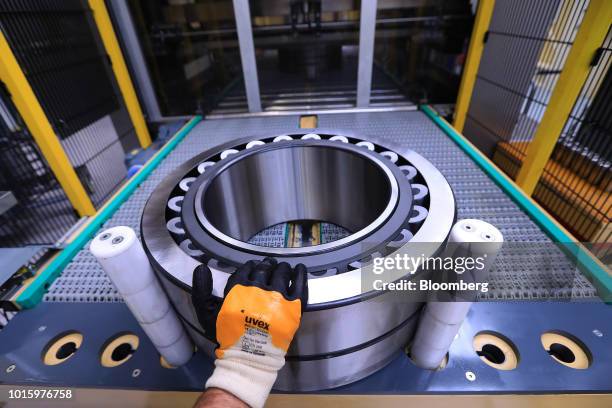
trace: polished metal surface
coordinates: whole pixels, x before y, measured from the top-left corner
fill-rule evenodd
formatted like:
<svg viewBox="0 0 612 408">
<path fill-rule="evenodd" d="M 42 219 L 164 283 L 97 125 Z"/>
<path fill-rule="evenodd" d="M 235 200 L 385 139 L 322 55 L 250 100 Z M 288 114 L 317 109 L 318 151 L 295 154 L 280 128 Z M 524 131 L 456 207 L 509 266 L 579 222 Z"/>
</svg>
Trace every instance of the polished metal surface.
<svg viewBox="0 0 612 408">
<path fill-rule="evenodd" d="M 277 391 L 304 392 L 333 388 L 352 383 L 368 376 L 383 368 L 402 353 L 408 339 L 414 334 L 418 320 L 418 314 L 414 313 L 404 321 L 393 331 L 372 342 L 365 347 L 348 353 L 314 359 L 298 360 L 289 357 L 283 367 L 278 373 L 277 380 L 273 387 Z M 187 330 L 199 349 L 212 357 L 216 345 L 188 325 Z"/>
<path fill-rule="evenodd" d="M 406 301 L 401 292 L 396 291 L 385 293 L 381 296 L 341 307 L 305 312 L 302 317 L 299 328 L 286 355 L 291 357 L 314 358 L 323 356 L 338 351 L 360 346 L 366 343 L 373 341 L 381 335 L 391 331 L 415 313 L 421 308 L 422 303 Z M 188 325 L 202 330 L 192 305 L 190 292 L 183 290 L 162 276 L 160 280 L 169 296 L 172 300 L 177 312 Z M 359 316 L 359 322 L 346 316 Z"/>
<path fill-rule="evenodd" d="M 393 332 L 361 349 L 352 352 L 329 358 L 325 358 L 302 361 L 294 360 L 288 360 L 283 368 L 279 371 L 277 380 L 273 387 L 277 390 L 284 391 L 298 390 L 303 391 L 312 391 L 333 388 L 352 383 L 366 377 L 383 368 L 401 353 L 414 333 L 418 320 L 418 315 L 414 314 Z"/>
<path fill-rule="evenodd" d="M 388 251 L 394 251 L 406 243 L 429 243 L 415 246 L 416 255 L 431 256 L 445 241 L 455 218 L 455 203 L 451 189 L 441 173 L 424 158 L 412 151 L 370 138 L 366 140 L 336 135 L 302 134 L 236 141 L 203 153 L 178 168 L 159 185 L 150 197 L 142 217 L 142 234 L 143 242 L 173 304 L 200 346 L 212 350 L 212 345 L 205 337 L 194 313 L 190 295 L 192 271 L 204 258 L 188 256 L 182 249 L 184 236 L 174 221 L 170 223 L 171 234 L 166 225 L 177 213 L 176 196 L 187 194 L 178 186 L 195 172 L 202 175 L 198 184 L 182 183 L 195 198 L 190 202 L 206 214 L 203 224 L 209 223 L 243 247 L 250 236 L 271 225 L 293 220 L 312 219 L 332 222 L 356 232 L 369 228 L 376 229 L 388 219 L 387 211 L 395 212 L 397 206 L 393 191 L 398 186 L 396 176 L 419 181 L 428 191 L 409 218 L 424 214 L 420 220 L 387 243 Z M 309 277 L 309 301 L 299 329 L 288 352 L 288 361 L 279 378 L 276 388 L 289 391 L 305 391 L 335 387 L 358 380 L 383 367 L 405 344 L 413 332 L 411 317 L 414 321 L 422 304 L 405 298 L 405 292 L 376 292 L 362 287 L 362 261 L 351 262 L 352 270 Z M 213 275 L 213 293 L 222 297 L 227 278 L 235 270 L 212 259 L 207 261 Z M 364 238 L 346 237 L 353 243 L 368 239 Z M 199 171 L 198 165 L 214 161 Z M 320 245 L 300 250 L 316 251 Z M 388 171 L 393 166 L 399 166 L 396 173 Z"/>
<path fill-rule="evenodd" d="M 161 269 L 170 273 L 175 281 L 186 289 L 191 287 L 193 269 L 201 262 L 189 256 L 179 248 L 166 227 L 165 216 L 166 206 L 172 191 L 187 172 L 206 159 L 205 154 L 193 158 L 179 167 L 160 183 L 151 195 L 143 213 L 141 223 L 143 243 L 149 252 L 152 262 Z M 452 191 L 442 174 L 429 162 L 417 153 L 405 148 L 401 148 L 385 143 L 379 143 L 375 138 L 369 137 L 370 141 L 386 146 L 386 150 L 392 150 L 404 157 L 417 169 L 424 179 L 428 187 L 430 195 L 429 215 L 409 242 L 432 243 L 430 252 L 422 255 L 431 256 L 440 244 L 445 242 L 455 217 L 455 203 Z M 309 280 L 309 305 L 317 305 L 352 298 L 363 294 L 361 282 L 361 271 L 357 269 L 340 274 Z M 213 276 L 213 293 L 217 296 L 222 296 L 230 271 L 221 269 L 209 263 Z M 219 147 L 220 152 L 229 147 L 246 143 L 246 141 L 238 141 Z"/>
<path fill-rule="evenodd" d="M 144 243 L 150 252 L 154 261 L 165 271 L 171 271 L 172 277 L 186 287 L 191 287 L 192 271 L 200 262 L 184 253 L 177 245 L 168 231 L 164 222 L 165 204 L 170 197 L 170 193 L 188 171 L 203 161 L 204 157 L 199 156 L 180 166 L 158 186 L 151 196 L 142 217 L 142 232 Z M 425 159 L 408 149 L 393 147 L 392 149 L 406 158 L 422 175 L 430 189 L 430 214 L 410 242 L 435 243 L 444 242 L 452 225 L 455 210 L 453 194 L 447 182 L 439 171 Z M 309 305 L 321 304 L 354 297 L 362 294 L 361 273 L 358 269 L 346 273 L 309 280 Z M 218 296 L 222 296 L 229 272 L 210 265 L 213 272 L 214 292 Z M 237 143 L 225 145 L 222 150 Z"/>
<path fill-rule="evenodd" d="M 201 224 L 218 239 L 233 246 L 276 254 L 296 254 L 342 246 L 363 238 L 379 227 L 389 216 L 397 204 L 398 196 L 398 183 L 382 161 L 344 149 L 342 143 L 326 143 L 322 145 L 304 145 L 293 142 L 283 142 L 262 147 L 249 156 L 231 164 L 211 181 L 200 186 L 196 196 L 196 213 Z M 312 220 L 336 224 L 353 233 L 346 238 L 313 247 L 291 248 L 263 248 L 246 242 L 253 236 L 266 228 L 277 224 L 297 220 Z"/>
</svg>

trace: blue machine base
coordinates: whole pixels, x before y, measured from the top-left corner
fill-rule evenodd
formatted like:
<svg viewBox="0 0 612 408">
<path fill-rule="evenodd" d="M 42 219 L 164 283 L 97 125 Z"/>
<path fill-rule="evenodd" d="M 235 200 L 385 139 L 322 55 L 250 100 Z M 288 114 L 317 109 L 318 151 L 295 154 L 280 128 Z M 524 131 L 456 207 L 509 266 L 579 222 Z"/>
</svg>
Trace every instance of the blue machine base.
<svg viewBox="0 0 612 408">
<path fill-rule="evenodd" d="M 539 302 L 487 303 L 475 303 L 451 348 L 446 368 L 435 372 L 417 368 L 403 352 L 385 368 L 367 378 L 349 385 L 320 392 L 329 394 L 524 393 L 597 393 L 612 392 L 612 307 L 601 303 Z M 0 383 L 15 385 L 38 385 L 72 387 L 90 387 L 178 391 L 184 390 L 195 391 L 202 390 L 205 381 L 212 372 L 213 364 L 205 355 L 199 352 L 183 367 L 172 369 L 161 367 L 159 355 L 125 305 L 121 303 L 42 303 L 36 308 L 19 313 L 0 334 Z M 513 371 L 500 371 L 483 363 L 472 348 L 472 340 L 475 334 L 485 330 L 498 332 L 511 340 L 519 351 L 519 365 Z M 559 364 L 549 356 L 540 343 L 540 334 L 552 330 L 566 332 L 580 339 L 588 348 L 593 357 L 589 369 L 577 370 Z M 121 332 L 130 332 L 140 337 L 140 345 L 130 359 L 118 367 L 106 368 L 100 365 L 101 350 L 106 342 Z M 79 350 L 62 364 L 49 366 L 43 364 L 42 357 L 46 345 L 53 339 L 66 331 L 78 331 L 85 337 Z M 468 380 L 466 372 L 474 374 L 473 381 Z M 14 365 L 12 371 L 8 367 Z"/>
</svg>

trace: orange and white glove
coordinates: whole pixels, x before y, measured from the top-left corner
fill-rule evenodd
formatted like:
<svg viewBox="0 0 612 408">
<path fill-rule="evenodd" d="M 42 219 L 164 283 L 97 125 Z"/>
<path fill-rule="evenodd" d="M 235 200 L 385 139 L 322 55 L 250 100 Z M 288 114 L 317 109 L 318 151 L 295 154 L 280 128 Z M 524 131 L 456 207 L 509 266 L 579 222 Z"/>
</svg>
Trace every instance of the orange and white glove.
<svg viewBox="0 0 612 408">
<path fill-rule="evenodd" d="M 252 407 L 263 407 L 277 376 L 277 372 L 283 367 L 287 350 L 300 323 L 302 312 L 307 302 L 308 293 L 306 269 L 301 263 L 294 268 L 284 262 L 279 264 L 273 259 L 267 258 L 260 262 L 250 261 L 243 265 L 229 278 L 225 290 L 225 296 L 214 325 L 214 335 L 218 344 L 216 351 L 215 370 L 206 383 L 206 388 L 218 388 L 226 390 Z M 200 323 L 210 335 L 213 330 L 216 300 L 212 293 L 212 276 L 207 266 L 201 265 L 194 271 L 192 299 Z"/>
</svg>

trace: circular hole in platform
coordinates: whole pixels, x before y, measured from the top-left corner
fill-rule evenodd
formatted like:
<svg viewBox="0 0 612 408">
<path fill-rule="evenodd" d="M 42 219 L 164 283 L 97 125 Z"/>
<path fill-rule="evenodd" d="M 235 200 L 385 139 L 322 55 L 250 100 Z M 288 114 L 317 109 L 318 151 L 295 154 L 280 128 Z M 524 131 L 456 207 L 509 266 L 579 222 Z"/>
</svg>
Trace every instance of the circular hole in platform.
<svg viewBox="0 0 612 408">
<path fill-rule="evenodd" d="M 485 331 L 477 334 L 473 340 L 473 349 L 483 362 L 496 369 L 503 370 L 513 370 L 518 366 L 519 356 L 516 346 L 506 337 L 498 333 L 489 331 Z"/>
<path fill-rule="evenodd" d="M 568 333 L 559 331 L 552 331 L 541 334 L 541 341 L 542 345 L 548 354 L 556 361 L 561 364 L 574 369 L 587 369 L 590 365 L 592 361 L 592 356 L 590 351 L 585 344 L 576 337 Z"/>
<path fill-rule="evenodd" d="M 139 344 L 139 338 L 135 335 L 131 333 L 121 333 L 114 336 L 106 342 L 101 351 L 100 358 L 101 365 L 105 367 L 115 367 L 125 363 L 125 362 L 129 360 L 138 348 Z"/>
<path fill-rule="evenodd" d="M 575 362 L 576 358 L 573 352 L 569 348 L 562 344 L 556 343 L 552 343 L 548 352 L 550 355 L 563 362 L 569 364 Z"/>
<path fill-rule="evenodd" d="M 114 361 L 121 361 L 125 359 L 131 355 L 134 351 L 134 350 L 131 345 L 127 343 L 123 343 L 116 347 L 111 354 L 111 359 Z"/>
<path fill-rule="evenodd" d="M 75 342 L 71 341 L 71 342 L 65 344 L 60 347 L 56 353 L 56 357 L 59 359 L 65 359 L 67 358 L 76 352 L 77 348 L 77 346 Z"/>
<path fill-rule="evenodd" d="M 52 339 L 45 347 L 43 351 L 42 360 L 45 365 L 57 365 L 63 363 L 75 354 L 80 347 L 83 341 L 83 335 L 75 331 L 69 331 L 60 334 Z"/>
<path fill-rule="evenodd" d="M 481 351 L 477 351 L 477 354 L 481 357 L 483 357 L 491 362 L 495 364 L 502 364 L 505 360 L 505 356 L 501 349 L 493 344 L 487 344 L 483 346 Z"/>
</svg>

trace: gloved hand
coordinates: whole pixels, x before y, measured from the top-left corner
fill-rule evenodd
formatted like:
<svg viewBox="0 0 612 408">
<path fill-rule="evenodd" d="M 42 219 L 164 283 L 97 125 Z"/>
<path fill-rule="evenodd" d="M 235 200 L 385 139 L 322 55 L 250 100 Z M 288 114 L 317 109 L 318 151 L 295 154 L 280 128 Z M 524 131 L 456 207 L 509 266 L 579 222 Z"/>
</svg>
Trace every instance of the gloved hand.
<svg viewBox="0 0 612 408">
<path fill-rule="evenodd" d="M 302 312 L 307 303 L 308 291 L 305 265 L 299 264 L 293 269 L 285 262 L 279 264 L 273 259 L 267 258 L 260 262 L 250 261 L 239 268 L 228 280 L 225 290 L 225 296 L 214 325 L 215 313 L 220 302 L 212 295 L 212 274 L 206 265 L 200 265 L 194 270 L 192 300 L 200 323 L 209 335 L 213 333 L 218 345 L 216 352 L 215 370 L 205 385 L 207 389 L 213 387 L 226 390 L 252 407 L 262 407 L 276 379 L 278 370 L 284 365 L 286 352 L 300 323 Z"/>
</svg>

